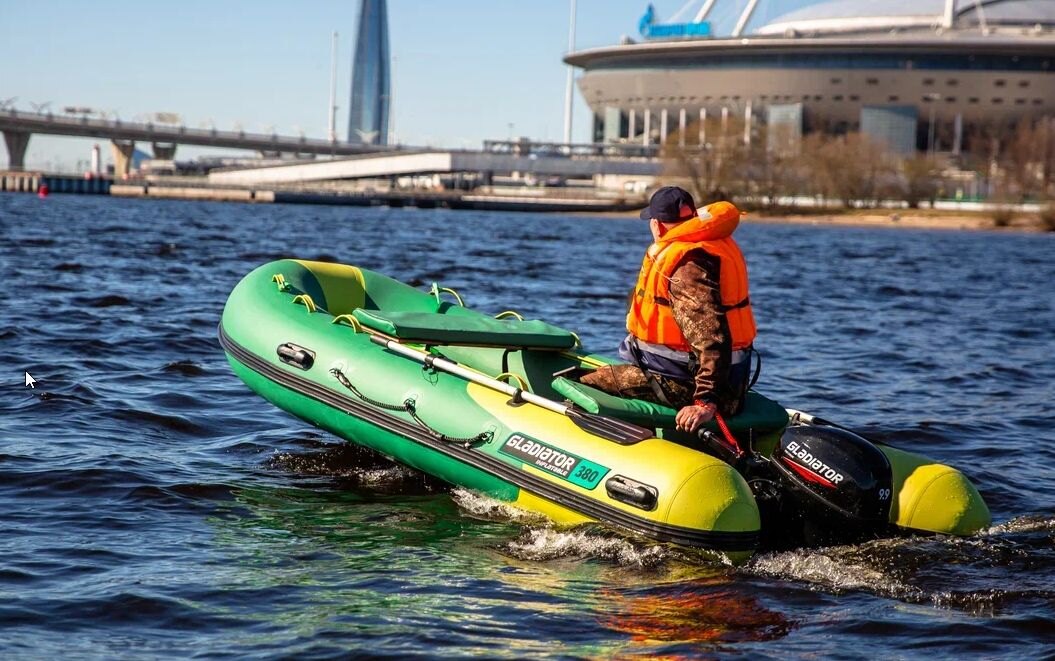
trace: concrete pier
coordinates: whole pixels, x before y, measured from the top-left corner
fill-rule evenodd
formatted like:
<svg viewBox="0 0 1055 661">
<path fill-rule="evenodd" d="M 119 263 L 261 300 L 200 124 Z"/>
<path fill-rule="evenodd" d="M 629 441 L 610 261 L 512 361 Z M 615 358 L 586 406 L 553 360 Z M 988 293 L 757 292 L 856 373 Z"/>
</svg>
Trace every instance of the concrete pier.
<svg viewBox="0 0 1055 661">
<path fill-rule="evenodd" d="M 48 175 L 37 172 L 28 172 L 8 171 L 0 173 L 0 192 L 10 192 L 37 193 L 42 185 L 47 185 L 49 193 L 99 195 L 109 195 L 111 191 L 111 179 L 100 177 L 88 178 L 70 175 Z"/>
<path fill-rule="evenodd" d="M 212 201 L 269 203 L 275 201 L 275 194 L 271 191 L 260 191 L 245 189 L 205 187 L 161 186 L 146 184 L 113 184 L 110 189 L 110 194 L 117 197 L 124 197 Z"/>
<path fill-rule="evenodd" d="M 504 211 L 561 212 L 602 212 L 638 209 L 645 205 L 646 199 L 639 194 L 607 195 L 569 189 L 526 189 L 505 191 L 484 187 L 473 191 L 412 189 L 362 190 L 318 186 L 270 187 L 265 188 L 211 185 L 195 178 L 136 180 L 124 182 L 101 177 L 85 177 L 9 171 L 0 173 L 0 191 L 34 193 L 45 183 L 52 194 L 72 194 L 107 195 L 129 198 L 254 203 L 310 204 L 344 206 L 386 206 L 394 208 L 409 207 L 427 209 L 438 208 Z"/>
<path fill-rule="evenodd" d="M 0 173 L 0 191 L 7 192 L 17 192 L 34 193 L 38 191 L 41 176 L 37 173 L 28 173 L 12 171 L 8 172 Z"/>
</svg>

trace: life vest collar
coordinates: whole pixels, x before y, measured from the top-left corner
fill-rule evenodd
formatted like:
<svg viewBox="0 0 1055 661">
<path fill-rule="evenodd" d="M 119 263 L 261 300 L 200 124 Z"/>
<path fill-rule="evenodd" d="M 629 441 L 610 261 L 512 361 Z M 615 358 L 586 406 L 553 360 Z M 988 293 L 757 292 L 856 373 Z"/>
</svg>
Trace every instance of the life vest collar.
<svg viewBox="0 0 1055 661">
<path fill-rule="evenodd" d="M 675 242 L 696 242 L 717 240 L 730 236 L 738 226 L 740 219 L 740 211 L 732 204 L 725 201 L 719 201 L 711 204 L 698 210 L 701 215 L 675 225 L 655 242 L 660 245 Z"/>
</svg>

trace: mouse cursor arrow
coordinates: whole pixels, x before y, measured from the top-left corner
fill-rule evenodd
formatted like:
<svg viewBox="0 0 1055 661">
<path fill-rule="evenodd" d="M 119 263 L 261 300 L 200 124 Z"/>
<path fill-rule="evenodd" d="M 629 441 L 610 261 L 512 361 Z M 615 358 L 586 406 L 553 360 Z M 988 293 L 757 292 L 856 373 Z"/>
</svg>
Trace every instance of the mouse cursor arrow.
<svg viewBox="0 0 1055 661">
<path fill-rule="evenodd" d="M 35 388 L 36 381 L 27 370 L 25 373 L 25 386 Z"/>
</svg>

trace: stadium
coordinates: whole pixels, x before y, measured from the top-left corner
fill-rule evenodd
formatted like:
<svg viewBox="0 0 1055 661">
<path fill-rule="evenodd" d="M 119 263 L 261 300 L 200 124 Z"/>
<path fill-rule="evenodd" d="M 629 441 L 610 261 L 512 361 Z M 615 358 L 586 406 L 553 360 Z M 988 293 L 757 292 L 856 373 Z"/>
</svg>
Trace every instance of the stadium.
<svg viewBox="0 0 1055 661">
<path fill-rule="evenodd" d="M 1055 0 L 890 0 L 880 3 L 863 0 L 834 0 L 816 3 L 706 0 L 690 3 L 666 22 L 657 22 L 650 5 L 639 26 L 640 40 L 624 37 L 620 44 L 571 52 L 564 61 L 582 70 L 577 84 L 593 115 L 594 142 L 653 145 L 675 134 L 683 141 L 696 142 L 690 133 L 714 119 L 746 121 L 745 140 L 750 140 L 752 126 L 781 125 L 794 136 L 817 131 L 834 134 L 858 131 L 879 138 L 900 154 L 920 150 L 958 155 L 973 136 L 991 136 L 1025 119 L 1055 115 Z"/>
</svg>

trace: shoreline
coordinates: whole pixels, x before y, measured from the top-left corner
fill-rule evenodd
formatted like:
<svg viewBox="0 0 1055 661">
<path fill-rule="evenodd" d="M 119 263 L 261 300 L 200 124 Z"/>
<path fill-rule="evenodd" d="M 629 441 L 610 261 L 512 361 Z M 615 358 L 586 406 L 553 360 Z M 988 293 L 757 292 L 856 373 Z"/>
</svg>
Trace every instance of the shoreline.
<svg viewBox="0 0 1055 661">
<path fill-rule="evenodd" d="M 114 181 L 109 178 L 84 178 L 28 172 L 0 172 L 0 191 L 32 194 L 47 186 L 41 197 L 53 193 L 120 197 L 254 203 L 281 203 L 350 206 L 381 206 L 548 213 L 595 217 L 636 219 L 647 201 L 593 194 L 569 195 L 567 191 L 504 191 L 500 192 L 396 190 L 386 191 L 308 187 L 294 189 L 227 187 L 204 184 L 196 178 L 161 180 Z M 938 209 L 805 209 L 744 211 L 743 220 L 749 223 L 878 228 L 1044 233 L 1055 232 L 1051 208 L 1034 204 L 1027 208 L 999 207 L 992 205 L 988 210 Z"/>
<path fill-rule="evenodd" d="M 836 213 L 798 214 L 763 216 L 758 212 L 746 214 L 744 219 L 748 222 L 772 224 L 829 225 L 833 226 L 895 229 L 900 228 L 946 230 L 974 231 L 989 230 L 1038 232 L 1042 231 L 1038 220 L 1027 224 L 1023 222 L 1031 219 L 1014 219 L 1008 226 L 998 227 L 992 218 L 981 214 L 958 214 L 940 215 L 904 213 L 885 213 L 877 211 L 871 213 Z"/>
<path fill-rule="evenodd" d="M 835 212 L 772 214 L 762 211 L 745 211 L 742 218 L 744 223 L 872 228 L 895 229 L 901 228 L 952 231 L 990 231 L 1045 234 L 1055 230 L 1047 229 L 1036 215 L 1024 212 L 1017 214 L 1005 225 L 998 225 L 990 213 L 918 210 L 903 210 L 893 211 L 873 209 Z M 637 214 L 632 212 L 614 212 L 605 214 L 593 214 L 614 218 L 637 218 Z"/>
</svg>

